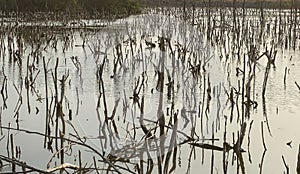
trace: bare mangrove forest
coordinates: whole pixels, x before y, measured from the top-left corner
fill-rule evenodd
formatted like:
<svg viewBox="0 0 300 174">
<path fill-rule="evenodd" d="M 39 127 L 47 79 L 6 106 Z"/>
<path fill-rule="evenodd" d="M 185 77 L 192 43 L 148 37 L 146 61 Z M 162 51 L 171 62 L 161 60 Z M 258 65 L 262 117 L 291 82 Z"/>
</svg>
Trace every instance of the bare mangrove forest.
<svg viewBox="0 0 300 174">
<path fill-rule="evenodd" d="M 34 19 L 47 20 L 64 20 L 72 18 L 84 19 L 99 18 L 110 18 L 111 20 L 114 18 L 120 18 L 125 17 L 131 14 L 136 14 L 141 12 L 141 4 L 136 0 L 0 0 L 0 11 L 2 16 L 15 17 L 30 20 Z"/>
<path fill-rule="evenodd" d="M 0 0 L 0 132 L 0 173 L 74 173 L 165 174 L 170 173 L 183 174 L 209 173 L 240 174 L 300 173 L 300 41 L 300 15 L 296 1 L 279 1 L 275 8 L 268 8 L 266 0 L 254 7 L 248 6 L 246 1 L 234 1 L 229 3 L 216 3 L 212 1 L 177 1 L 178 5 L 162 4 L 166 1 L 150 2 L 123 0 L 100 1 L 94 0 L 53 1 L 47 0 L 16 0 L 10 1 Z"/>
</svg>

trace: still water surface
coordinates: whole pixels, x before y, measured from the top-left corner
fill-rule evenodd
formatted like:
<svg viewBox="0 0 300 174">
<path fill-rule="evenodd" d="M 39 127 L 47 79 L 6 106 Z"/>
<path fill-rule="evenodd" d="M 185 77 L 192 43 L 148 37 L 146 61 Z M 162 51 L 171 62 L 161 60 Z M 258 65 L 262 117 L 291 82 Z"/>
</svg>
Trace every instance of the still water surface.
<svg viewBox="0 0 300 174">
<path fill-rule="evenodd" d="M 143 157 L 144 173 L 147 169 L 147 160 L 151 157 L 155 163 L 152 173 L 158 173 L 160 167 L 165 168 L 167 161 L 160 164 L 157 157 L 161 156 L 157 143 L 164 141 L 164 153 L 171 152 L 168 171 L 172 168 L 173 161 L 176 167 L 174 173 L 226 173 L 272 173 L 282 173 L 286 170 L 283 158 L 292 173 L 296 173 L 297 158 L 300 139 L 299 133 L 300 94 L 295 82 L 300 83 L 300 72 L 299 49 L 285 48 L 280 45 L 279 39 L 275 37 L 280 27 L 287 28 L 288 24 L 278 22 L 280 12 L 265 10 L 265 25 L 261 27 L 259 10 L 247 9 L 245 17 L 246 21 L 242 26 L 242 14 L 235 18 L 243 35 L 234 33 L 234 19 L 230 8 L 223 11 L 211 10 L 209 19 L 206 9 L 196 9 L 193 20 L 188 17 L 182 19 L 180 9 L 174 9 L 158 11 L 151 9 L 144 14 L 133 16 L 110 23 L 105 27 L 97 27 L 98 21 L 89 21 L 87 27 L 47 27 L 25 22 L 15 26 L 9 23 L 1 28 L 1 59 L 0 84 L 5 84 L 5 75 L 7 80 L 7 100 L 0 100 L 1 116 L 1 126 L 44 133 L 46 125 L 46 97 L 43 56 L 46 62 L 47 84 L 50 113 L 58 112 L 54 106 L 55 86 L 54 80 L 55 64 L 58 59 L 57 75 L 58 79 L 68 75 L 64 88 L 66 93 L 61 97 L 61 84 L 58 80 L 58 98 L 62 99 L 62 109 L 66 126 L 64 137 L 76 140 L 73 135 L 78 134 L 86 143 L 109 159 L 109 154 L 131 160 L 128 164 L 118 161 L 112 161 L 121 166 L 127 166 L 131 171 L 138 172 L 136 164 L 141 168 L 140 162 L 145 136 L 140 124 L 142 99 L 144 95 L 144 124 L 156 137 L 156 141 L 150 139 L 148 154 L 144 153 Z M 21 131 L 1 129 L 1 155 L 13 158 L 8 138 L 13 133 L 14 145 L 21 148 L 21 155 L 16 159 L 43 170 L 57 166 L 62 162 L 56 153 L 54 138 L 52 144 L 53 148 L 52 152 L 44 148 L 44 136 L 31 134 Z M 271 66 L 265 97 L 261 96 L 268 57 L 263 56 L 257 63 L 255 75 L 251 83 L 251 100 L 257 102 L 257 107 L 251 106 L 249 119 L 244 116 L 242 100 L 242 91 L 243 74 L 236 74 L 237 68 L 245 72 L 245 81 L 249 79 L 248 73 L 250 69 L 248 64 L 250 43 L 256 46 L 258 56 L 271 47 L 273 42 L 278 44 L 273 48 L 278 51 L 276 56 L 275 67 Z M 71 145 L 64 142 L 65 162 L 79 166 L 79 150 L 81 154 L 81 163 L 87 168 L 95 168 L 93 157 L 97 159 L 96 163 L 99 169 L 107 169 L 108 165 L 102 162 L 100 157 L 89 149 L 78 145 Z M 236 143 L 243 123 L 246 123 L 245 135 L 240 147 L 246 152 L 241 153 L 244 165 L 233 151 L 218 151 L 217 147 L 223 148 L 223 144 L 227 143 L 232 146 Z M 112 114 L 117 102 L 114 119 L 117 131 L 110 120 L 105 126 L 105 108 L 100 78 L 96 75 L 104 60 L 102 75 L 108 115 Z M 162 137 L 159 133 L 158 117 L 160 113 L 164 113 L 165 133 Z M 49 123 L 50 135 L 55 136 L 55 114 Z M 137 85 L 141 90 L 137 102 L 133 101 L 133 92 Z M 9 46 L 14 52 L 21 52 L 20 59 L 9 56 Z M 164 74 L 163 89 L 158 89 L 159 73 Z M 188 143 L 209 144 L 209 148 L 194 146 Z M 231 113 L 232 103 L 230 93 L 233 88 L 234 109 Z M 159 47 L 161 42 L 160 38 L 165 38 L 165 49 Z M 25 80 L 31 78 L 32 86 L 26 87 Z M 172 80 L 174 84 L 168 96 L 168 85 Z M 118 57 L 122 58 L 122 62 L 117 62 L 117 68 L 114 73 L 114 67 Z M 5 165 L 1 170 L 5 172 L 13 170 Z M 289 19 L 286 12 L 282 12 L 282 19 Z M 174 124 L 174 115 L 178 114 L 178 122 Z M 62 131 L 63 127 L 60 122 L 57 129 Z M 252 35 L 254 41 L 245 41 Z M 267 146 L 264 154 L 263 140 Z M 237 43 L 241 43 L 239 53 L 237 47 Z M 237 9 L 237 13 L 241 14 L 242 9 Z M 193 138 L 189 142 L 186 135 Z M 122 52 L 118 55 L 117 46 Z M 213 26 L 209 31 L 209 23 Z M 213 37 L 208 38 L 207 32 Z M 51 25 L 61 25 L 55 22 Z M 244 55 L 246 64 L 244 69 Z M 119 169 L 125 173 L 129 171 Z M 151 47 L 150 42 L 156 46 Z M 263 35 L 258 34 L 263 30 Z"/>
</svg>

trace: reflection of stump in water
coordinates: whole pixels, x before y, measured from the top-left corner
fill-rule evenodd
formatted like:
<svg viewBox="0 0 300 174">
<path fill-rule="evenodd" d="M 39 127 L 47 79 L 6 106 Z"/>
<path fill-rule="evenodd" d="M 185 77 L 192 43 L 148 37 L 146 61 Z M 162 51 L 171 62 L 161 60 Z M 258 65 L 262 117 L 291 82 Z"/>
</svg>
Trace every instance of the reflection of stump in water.
<svg viewBox="0 0 300 174">
<path fill-rule="evenodd" d="M 300 90 L 300 88 L 299 84 L 295 81 L 295 83 L 298 89 Z"/>
<path fill-rule="evenodd" d="M 158 72 L 158 78 L 156 88 L 157 91 L 162 92 L 163 92 L 163 87 L 164 83 L 163 85 L 164 77 L 164 73 L 162 72 Z"/>
<path fill-rule="evenodd" d="M 167 94 L 168 100 L 171 100 L 172 94 L 174 90 L 174 80 L 170 81 L 168 81 L 170 82 L 166 84 L 167 86 Z"/>
<path fill-rule="evenodd" d="M 149 41 L 145 40 L 145 45 L 146 43 L 147 48 L 155 48 L 156 47 L 155 43 L 153 43 Z"/>
</svg>

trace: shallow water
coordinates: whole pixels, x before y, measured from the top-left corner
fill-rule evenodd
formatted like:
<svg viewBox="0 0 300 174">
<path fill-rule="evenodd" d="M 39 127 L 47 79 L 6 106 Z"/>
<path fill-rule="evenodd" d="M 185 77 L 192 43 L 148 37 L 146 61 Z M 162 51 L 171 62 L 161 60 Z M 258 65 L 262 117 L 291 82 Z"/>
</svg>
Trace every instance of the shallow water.
<svg viewBox="0 0 300 174">
<path fill-rule="evenodd" d="M 292 173 L 296 172 L 299 136 L 298 116 L 300 112 L 299 90 L 294 82 L 299 81 L 300 63 L 298 59 L 299 49 L 285 48 L 279 45 L 284 45 L 277 36 L 278 18 L 280 12 L 265 10 L 265 26 L 261 26 L 259 10 L 247 9 L 245 17 L 246 23 L 242 23 L 242 9 L 237 9 L 237 24 L 243 34 L 235 35 L 232 11 L 228 9 L 211 11 L 211 20 L 207 15 L 207 9 L 197 9 L 192 20 L 190 14 L 183 21 L 181 9 L 163 9 L 159 12 L 150 8 L 147 13 L 118 20 L 103 28 L 95 27 L 95 22 L 85 22 L 93 26 L 71 28 L 30 26 L 26 23 L 15 26 L 9 23 L 1 28 L 1 59 L 0 84 L 4 84 L 4 76 L 7 76 L 7 100 L 0 99 L 2 131 L 0 145 L 2 150 L 1 155 L 19 160 L 43 170 L 57 166 L 61 163 L 69 163 L 79 166 L 79 150 L 81 154 L 81 164 L 87 168 L 95 168 L 94 157 L 99 171 L 108 169 L 108 165 L 90 148 L 74 143 L 70 145 L 67 140 L 62 145 L 60 140 L 56 143 L 55 138 L 45 140 L 52 141 L 52 152 L 44 148 L 44 136 L 21 131 L 28 130 L 44 134 L 46 125 L 46 97 L 43 56 L 47 67 L 47 84 L 50 113 L 54 114 L 49 124 L 50 135 L 55 136 L 57 107 L 55 103 L 55 85 L 54 81 L 55 65 L 58 58 L 57 78 L 62 79 L 63 75 L 68 76 L 64 87 L 65 93 L 61 96 L 61 84 L 58 80 L 57 98 L 62 100 L 62 109 L 66 126 L 63 137 L 79 142 L 75 135 L 108 159 L 110 154 L 131 161 L 111 160 L 117 166 L 128 166 L 128 170 L 118 169 L 123 173 L 147 171 L 147 159 L 153 159 L 154 163 L 153 173 L 158 173 L 161 167 L 168 172 L 176 165 L 174 173 L 227 173 L 254 173 L 282 173 L 286 170 L 283 161 L 283 157 Z M 250 69 L 248 65 L 250 43 L 256 46 L 259 56 L 265 51 L 265 46 L 270 51 L 272 40 L 277 44 L 276 68 L 271 67 L 268 79 L 265 97 L 262 97 L 263 81 L 267 64 L 267 56 L 258 59 L 254 78 L 251 82 L 250 98 L 257 103 L 257 107 L 250 106 L 250 117 L 246 118 L 246 109 L 241 92 L 250 77 L 248 73 Z M 241 131 L 241 124 L 246 124 L 245 136 L 240 147 L 244 150 L 242 160 L 231 149 L 228 153 L 216 150 L 227 143 L 232 146 L 236 143 Z M 105 123 L 105 109 L 103 93 L 105 94 L 108 116 L 112 115 L 116 101 L 120 100 L 115 111 L 114 119 Z M 13 134 L 14 146 L 21 148 L 20 157 L 12 157 L 10 134 Z M 160 113 L 164 113 L 165 131 L 161 136 L 158 121 Z M 116 47 L 120 44 L 122 61 L 113 72 L 117 55 Z M 143 123 L 155 138 L 147 138 L 141 127 L 140 117 L 144 117 Z M 170 38 L 170 47 L 167 43 L 162 51 L 159 47 L 159 37 Z M 9 56 L 9 46 L 14 51 L 23 52 L 19 60 Z M 97 73 L 104 59 L 103 79 L 104 93 L 102 90 L 101 81 Z M 234 89 L 238 90 L 234 94 L 234 109 L 231 115 L 230 91 Z M 159 82 L 159 72 L 164 73 L 163 92 L 157 86 Z M 31 74 L 35 80 L 27 91 L 25 80 Z M 141 89 L 137 103 L 132 98 L 135 87 Z M 188 143 L 201 143 L 212 145 L 208 148 L 201 148 Z M 168 97 L 168 77 L 175 82 Z M 237 66 L 246 74 L 243 88 L 243 74 L 236 75 Z M 168 157 L 171 161 L 158 162 L 164 150 L 164 158 Z M 12 171 L 11 166 L 5 166 L 0 168 L 4 172 Z M 147 48 L 146 41 L 155 44 L 155 48 Z M 58 130 L 63 131 L 63 126 L 59 117 Z M 144 95 L 144 111 L 142 116 L 140 111 Z M 61 158 L 61 144 L 64 148 L 64 162 Z M 286 85 L 284 85 L 285 68 L 287 68 Z M 290 25 L 281 24 L 283 31 Z M 77 56 L 77 62 L 72 62 L 72 56 Z M 6 130 L 9 125 L 17 130 Z M 174 122 L 175 114 L 178 114 L 178 121 Z M 267 149 L 264 155 L 263 140 Z M 212 27 L 210 31 L 208 25 L 210 19 Z M 15 109 L 18 104 L 21 100 L 20 109 Z M 241 43 L 239 53 L 236 46 Z M 162 142 L 166 147 L 158 146 Z M 199 69 L 192 71 L 199 64 Z M 207 37 L 211 31 L 212 38 Z M 22 97 L 19 101 L 18 91 Z M 188 135 L 191 139 L 185 142 Z M 143 76 L 146 78 L 142 86 Z M 145 148 L 144 142 L 150 147 Z M 246 64 L 244 69 L 244 54 Z M 229 167 L 223 167 L 227 162 Z M 130 42 L 129 37 L 135 41 Z M 283 33 L 282 38 L 287 38 Z M 291 146 L 286 145 L 291 141 Z M 72 172 L 77 170 L 67 169 Z M 2 158 L 3 164 L 7 164 Z"/>
</svg>

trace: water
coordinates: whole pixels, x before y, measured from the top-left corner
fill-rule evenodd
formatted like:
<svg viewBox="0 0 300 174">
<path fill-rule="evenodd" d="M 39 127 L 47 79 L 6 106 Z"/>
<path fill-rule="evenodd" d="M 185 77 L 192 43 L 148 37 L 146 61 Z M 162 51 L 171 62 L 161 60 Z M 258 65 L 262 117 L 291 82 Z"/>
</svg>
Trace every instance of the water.
<svg viewBox="0 0 300 174">
<path fill-rule="evenodd" d="M 210 9 L 210 19 L 208 9 L 196 9 L 193 21 L 191 12 L 183 15 L 181 9 L 149 9 L 143 14 L 117 20 L 104 27 L 101 21 L 84 21 L 88 26 L 69 27 L 57 22 L 50 21 L 40 26 L 35 23 L 21 23 L 17 26 L 8 22 L 1 29 L 1 58 L 0 85 L 5 84 L 5 75 L 7 80 L 7 100 L 0 99 L 1 117 L 1 158 L 4 166 L 0 169 L 4 172 L 13 171 L 12 166 L 3 157 L 14 158 L 42 170 L 52 169 L 62 163 L 67 163 L 84 166 L 95 173 L 95 162 L 99 171 L 108 169 L 113 170 L 104 161 L 111 161 L 121 173 L 144 172 L 151 168 L 150 158 L 154 163 L 152 173 L 158 173 L 160 169 L 170 171 L 175 167 L 174 173 L 226 173 L 275 173 L 285 172 L 284 160 L 293 174 L 296 170 L 299 138 L 296 134 L 299 130 L 297 123 L 300 110 L 299 90 L 294 82 L 299 82 L 298 37 L 293 47 L 293 39 L 288 38 L 289 27 L 299 28 L 289 23 L 296 13 L 291 14 L 287 11 L 264 10 L 264 24 L 261 23 L 259 10 L 247 9 L 243 19 L 242 9 L 236 9 L 237 17 L 233 16 L 232 9 Z M 253 72 L 253 64 L 250 60 L 250 45 L 256 46 L 257 57 L 266 51 L 277 50 L 275 67 L 271 66 L 268 78 L 265 97 L 262 96 L 264 78 L 268 61 L 266 55 L 259 59 Z M 46 97 L 43 57 L 45 61 L 47 72 L 48 108 L 50 112 L 49 131 L 44 131 L 47 125 L 46 112 Z M 249 119 L 247 115 L 246 95 L 246 88 L 249 81 L 250 87 L 249 97 L 253 103 L 249 108 Z M 243 140 L 238 147 L 242 124 L 246 125 Z M 57 102 L 55 98 L 55 67 L 57 59 Z M 164 133 L 162 136 L 159 120 L 164 115 Z M 45 133 L 53 136 L 45 141 L 52 149 L 44 148 Z M 98 73 L 104 61 L 102 76 L 104 91 Z M 226 153 L 224 143 L 237 148 Z M 63 120 L 58 115 L 58 104 L 62 104 Z M 163 93 L 160 84 L 160 72 L 164 74 Z M 65 77 L 64 93 L 61 97 L 61 81 Z M 12 156 L 10 133 L 13 137 L 14 156 Z M 61 142 L 59 138 L 61 132 L 64 138 L 74 140 Z M 15 57 L 9 57 L 9 47 L 15 53 Z M 105 109 L 108 117 L 115 116 L 105 123 Z M 161 37 L 166 44 L 159 48 L 161 42 Z M 25 78 L 33 85 L 27 87 Z M 16 153 L 16 147 L 21 149 L 21 154 Z M 239 147 L 245 151 L 239 156 Z M 146 134 L 142 126 L 152 133 Z M 22 53 L 19 60 L 16 50 Z M 145 42 L 155 44 L 153 48 Z M 285 68 L 286 72 L 286 84 L 284 84 Z M 77 170 L 66 169 L 72 173 Z M 282 34 L 277 35 L 281 28 Z M 177 114 L 178 122 L 174 121 Z M 158 161 L 163 157 L 164 162 Z M 9 126 L 14 129 L 8 131 Z M 151 134 L 155 137 L 147 138 Z M 265 154 L 263 140 L 266 147 Z"/>
</svg>

